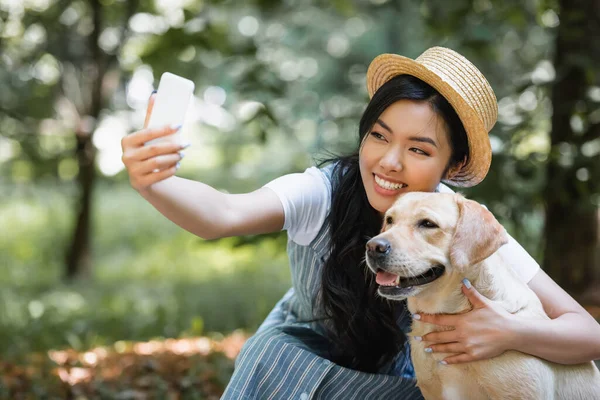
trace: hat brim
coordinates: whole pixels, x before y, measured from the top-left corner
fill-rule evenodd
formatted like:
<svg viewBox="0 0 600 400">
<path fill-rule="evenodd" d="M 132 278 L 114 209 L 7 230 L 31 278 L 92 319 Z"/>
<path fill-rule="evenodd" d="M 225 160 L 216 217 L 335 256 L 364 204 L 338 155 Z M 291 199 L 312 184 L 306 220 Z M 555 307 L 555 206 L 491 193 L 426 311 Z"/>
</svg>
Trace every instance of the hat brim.
<svg viewBox="0 0 600 400">
<path fill-rule="evenodd" d="M 469 147 L 469 155 L 466 164 L 450 179 L 444 179 L 443 182 L 458 187 L 468 187 L 475 186 L 483 180 L 490 169 L 492 153 L 488 133 L 482 121 L 462 97 L 449 83 L 417 61 L 406 57 L 394 54 L 382 54 L 372 61 L 367 72 L 367 87 L 370 99 L 375 92 L 385 83 L 397 75 L 407 74 L 420 79 L 436 89 L 451 105 L 457 113 L 466 131 Z"/>
</svg>

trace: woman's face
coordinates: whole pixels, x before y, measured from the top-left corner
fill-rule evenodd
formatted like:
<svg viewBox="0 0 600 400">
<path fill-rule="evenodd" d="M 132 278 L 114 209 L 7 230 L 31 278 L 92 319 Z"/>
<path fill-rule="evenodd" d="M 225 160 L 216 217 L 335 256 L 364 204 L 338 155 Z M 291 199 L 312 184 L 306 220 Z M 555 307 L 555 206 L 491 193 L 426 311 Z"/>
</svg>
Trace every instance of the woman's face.
<svg viewBox="0 0 600 400">
<path fill-rule="evenodd" d="M 370 132 L 365 137 L 361 146 L 359 158 L 360 172 L 370 205 L 383 215 L 401 193 L 414 191 L 430 192 L 434 191 L 442 178 L 452 153 L 447 127 L 442 118 L 435 113 L 428 102 L 401 100 L 390 106 L 382 113 Z"/>
</svg>

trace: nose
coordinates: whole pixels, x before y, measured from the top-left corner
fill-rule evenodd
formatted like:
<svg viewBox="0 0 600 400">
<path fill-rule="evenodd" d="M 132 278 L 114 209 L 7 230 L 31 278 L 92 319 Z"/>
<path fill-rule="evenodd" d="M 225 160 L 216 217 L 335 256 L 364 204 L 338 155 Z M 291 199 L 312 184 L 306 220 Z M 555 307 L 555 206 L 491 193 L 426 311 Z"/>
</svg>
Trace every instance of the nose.
<svg viewBox="0 0 600 400">
<path fill-rule="evenodd" d="M 383 156 L 380 161 L 380 166 L 387 172 L 396 172 L 402 170 L 403 166 L 401 160 L 401 150 L 394 148 L 390 148 Z"/>
<path fill-rule="evenodd" d="M 381 238 L 374 238 L 370 240 L 366 244 L 368 255 L 375 257 L 379 257 L 387 255 L 391 250 L 391 245 L 389 241 L 385 239 Z"/>
</svg>

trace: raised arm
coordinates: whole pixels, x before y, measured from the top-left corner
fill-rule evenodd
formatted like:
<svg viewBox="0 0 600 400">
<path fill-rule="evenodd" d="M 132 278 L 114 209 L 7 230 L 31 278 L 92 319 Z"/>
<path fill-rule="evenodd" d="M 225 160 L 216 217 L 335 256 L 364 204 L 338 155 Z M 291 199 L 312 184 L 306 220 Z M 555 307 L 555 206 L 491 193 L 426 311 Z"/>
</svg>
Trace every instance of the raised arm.
<svg viewBox="0 0 600 400">
<path fill-rule="evenodd" d="M 122 138 L 123 161 L 129 174 L 131 185 L 135 189 L 160 212 L 171 221 L 190 232 L 205 239 L 212 239 L 237 235 L 265 233 L 281 230 L 284 222 L 284 213 L 282 205 L 276 194 L 268 188 L 262 188 L 248 194 L 225 194 L 203 183 L 174 176 L 177 169 L 177 164 L 182 158 L 179 152 L 184 148 L 180 145 L 167 142 L 158 142 L 145 147 L 144 143 L 156 138 L 173 134 L 176 129 L 169 127 L 157 129 L 144 129 Z M 149 103 L 145 126 L 152 109 L 153 96 Z"/>
<path fill-rule="evenodd" d="M 214 239 L 222 237 L 273 232 L 281 230 L 284 222 L 284 212 L 280 201 L 274 192 L 267 188 L 262 188 L 248 194 L 225 194 L 205 184 L 182 178 L 173 176 L 165 180 L 154 184 L 148 189 L 140 192 L 144 198 L 166 217 L 184 229 L 204 239 Z"/>
</svg>

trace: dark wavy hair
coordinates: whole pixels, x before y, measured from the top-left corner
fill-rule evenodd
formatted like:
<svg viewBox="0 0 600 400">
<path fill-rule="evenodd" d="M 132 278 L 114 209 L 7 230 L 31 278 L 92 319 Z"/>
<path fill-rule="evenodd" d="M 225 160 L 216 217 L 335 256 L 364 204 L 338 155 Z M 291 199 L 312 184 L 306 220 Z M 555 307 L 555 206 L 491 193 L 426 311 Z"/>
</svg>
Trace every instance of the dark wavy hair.
<svg viewBox="0 0 600 400">
<path fill-rule="evenodd" d="M 367 268 L 364 262 L 365 246 L 368 239 L 378 234 L 382 223 L 382 218 L 368 201 L 359 170 L 359 155 L 360 145 L 383 111 L 392 104 L 403 99 L 428 102 L 432 108 L 444 121 L 450 133 L 452 156 L 445 170 L 467 158 L 469 153 L 466 132 L 458 116 L 448 101 L 429 85 L 415 77 L 407 75 L 399 75 L 382 85 L 369 102 L 360 120 L 357 148 L 352 154 L 323 160 L 320 165 L 335 162 L 332 178 L 333 191 L 331 210 L 326 221 L 329 225 L 331 238 L 331 252 L 323 266 L 319 304 L 319 312 L 325 319 L 325 325 L 332 343 L 330 359 L 339 365 L 366 372 L 376 372 L 393 359 L 405 344 L 406 337 L 398 325 L 399 318 L 406 309 L 404 302 L 389 302 L 377 295 L 377 286 L 374 275 Z"/>
</svg>

